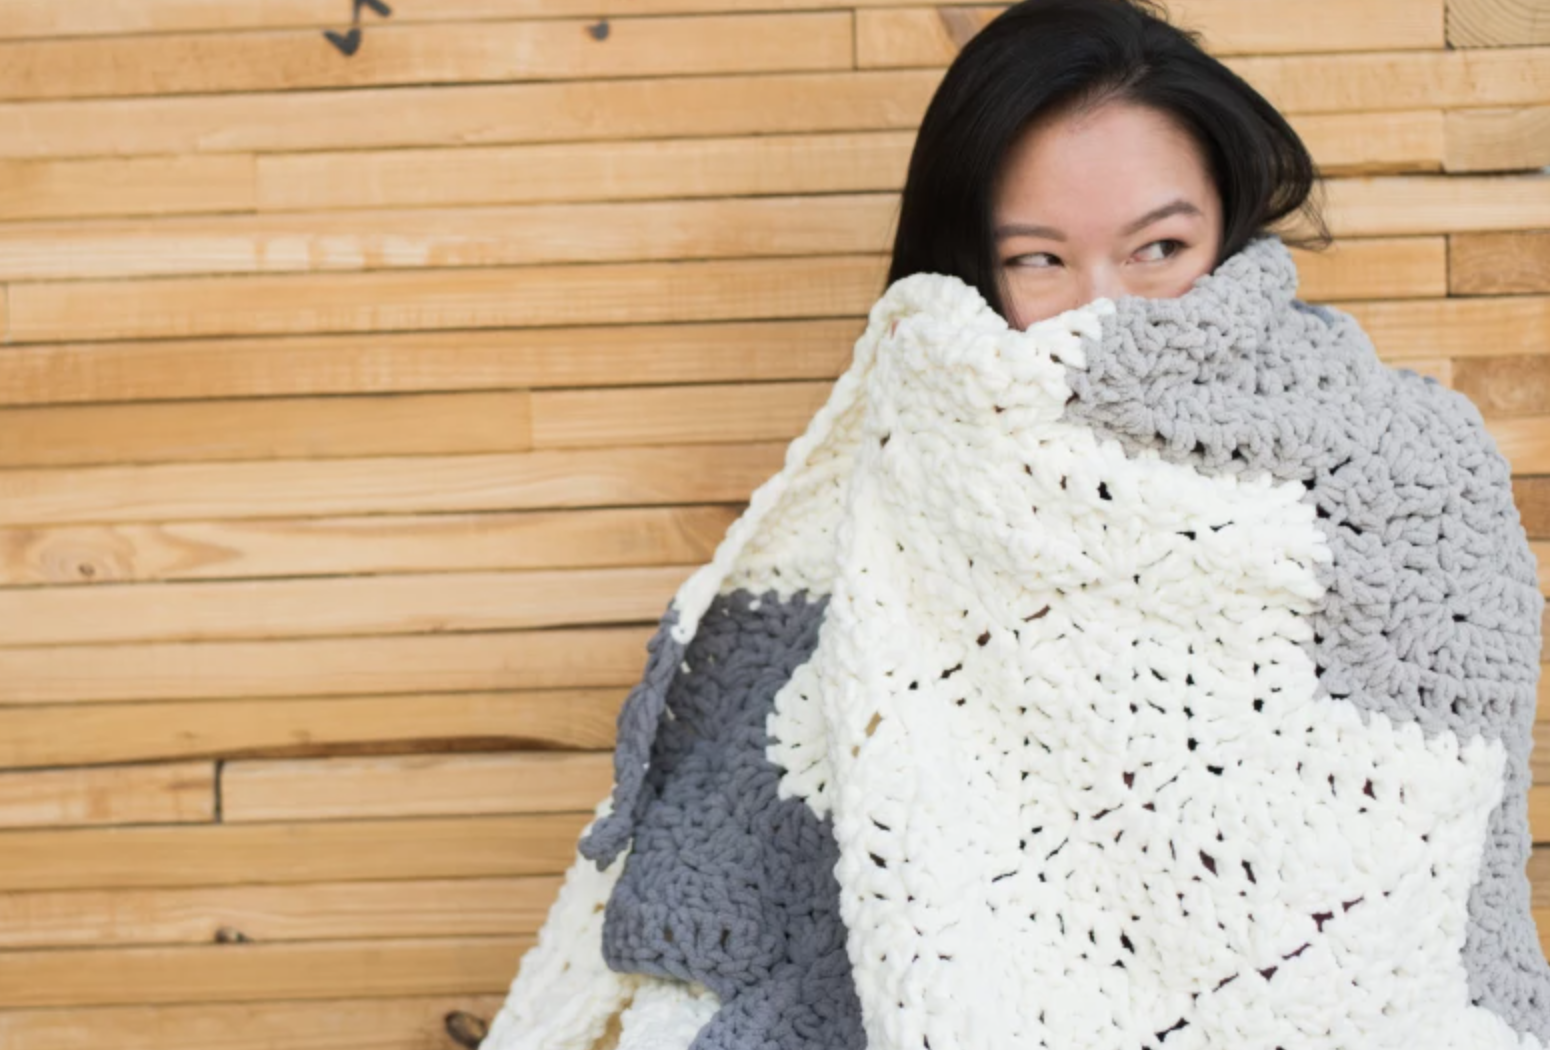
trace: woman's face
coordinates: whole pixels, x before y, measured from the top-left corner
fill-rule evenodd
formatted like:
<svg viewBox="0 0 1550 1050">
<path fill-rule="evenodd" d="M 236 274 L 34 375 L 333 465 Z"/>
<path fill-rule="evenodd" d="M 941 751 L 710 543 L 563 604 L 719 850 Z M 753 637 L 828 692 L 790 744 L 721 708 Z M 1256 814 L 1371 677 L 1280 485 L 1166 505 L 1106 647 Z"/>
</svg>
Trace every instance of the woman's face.
<svg viewBox="0 0 1550 1050">
<path fill-rule="evenodd" d="M 1157 110 L 1113 100 L 1076 118 L 1060 113 L 1029 126 L 1014 145 L 999 176 L 993 200 L 995 235 L 1007 321 L 1017 330 L 1100 297 L 1131 295 L 1155 298 L 1178 296 L 1213 268 L 1221 238 L 1221 204 L 1205 160 L 1191 138 Z"/>
</svg>

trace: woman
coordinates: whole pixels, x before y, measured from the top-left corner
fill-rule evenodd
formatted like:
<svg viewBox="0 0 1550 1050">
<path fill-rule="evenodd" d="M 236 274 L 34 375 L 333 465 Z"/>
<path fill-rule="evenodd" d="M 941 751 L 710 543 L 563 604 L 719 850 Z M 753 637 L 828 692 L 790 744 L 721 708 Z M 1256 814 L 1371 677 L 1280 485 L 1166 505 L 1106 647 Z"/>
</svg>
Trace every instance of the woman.
<svg viewBox="0 0 1550 1050">
<path fill-rule="evenodd" d="M 1382 367 L 1353 320 L 1291 299 L 1296 272 L 1270 225 L 1300 210 L 1313 219 L 1314 166 L 1296 136 L 1263 98 L 1149 9 L 1128 0 L 1025 0 L 990 22 L 953 63 L 927 111 L 907 176 L 887 292 L 872 310 L 853 365 L 715 554 L 676 594 L 620 718 L 615 783 L 485 1045 L 493 1050 L 856 1048 L 1057 1045 L 1413 1045 L 1417 1025 L 1439 1045 L 1535 1048 L 1550 1037 L 1550 976 L 1527 921 L 1522 805 L 1541 598 L 1501 462 L 1463 399 Z M 1470 901 L 1467 943 L 1463 894 L 1481 870 L 1490 888 Z"/>
</svg>

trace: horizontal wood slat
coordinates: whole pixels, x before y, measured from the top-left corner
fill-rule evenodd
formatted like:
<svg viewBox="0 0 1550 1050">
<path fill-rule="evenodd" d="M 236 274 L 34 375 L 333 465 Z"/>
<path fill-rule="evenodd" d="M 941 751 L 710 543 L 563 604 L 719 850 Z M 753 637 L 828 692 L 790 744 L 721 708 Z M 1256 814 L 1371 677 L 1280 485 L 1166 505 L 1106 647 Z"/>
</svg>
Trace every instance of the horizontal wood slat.
<svg viewBox="0 0 1550 1050">
<path fill-rule="evenodd" d="M 486 936 L 536 933 L 560 889 L 560 875 L 517 878 L 318 883 L 289 886 L 249 886 L 20 892 L 0 896 L 0 948 L 145 946 L 159 944 L 226 944 L 381 938 Z"/>
<path fill-rule="evenodd" d="M 1446 114 L 1444 162 L 1448 172 L 1473 172 L 1494 170 L 1537 169 L 1550 165 L 1550 106 L 1526 106 L 1509 108 L 1452 110 Z"/>
<path fill-rule="evenodd" d="M 223 820 L 234 822 L 507 813 L 569 812 L 593 809 L 613 788 L 613 756 L 609 751 L 535 754 L 431 755 L 232 762 L 222 768 Z"/>
<path fill-rule="evenodd" d="M 1527 802 L 1529 830 L 1531 839 L 1537 844 L 1550 842 L 1550 786 L 1540 786 L 1529 787 Z"/>
<path fill-rule="evenodd" d="M 586 264 L 543 267 L 162 279 L 11 284 L 9 290 L 12 342 L 360 331 L 740 320 L 751 318 L 817 318 L 861 314 L 881 291 L 887 263 L 881 255 L 832 255 L 815 259 L 749 259 L 660 263 Z"/>
<path fill-rule="evenodd" d="M 1448 0 L 1446 25 L 1447 41 L 1450 47 L 1461 48 L 1550 43 L 1550 3 L 1545 0 Z"/>
<path fill-rule="evenodd" d="M 781 194 L 818 194 L 901 189 L 915 134 L 912 129 L 872 131 L 693 138 L 642 141 L 541 143 L 511 146 L 467 146 L 262 155 L 257 158 L 257 207 L 263 211 L 548 203 Z"/>
<path fill-rule="evenodd" d="M 60 647 L 0 648 L 0 705 L 13 704 L 398 693 L 633 686 L 645 664 L 645 645 L 656 624 L 652 626 L 579 628 L 509 632 L 188 643 L 146 643 L 68 647 L 68 660 Z"/>
<path fill-rule="evenodd" d="M 216 794 L 213 764 L 206 762 L 184 762 L 172 764 L 142 765 L 0 773 L 0 827 L 179 823 L 215 820 L 214 802 Z"/>
<path fill-rule="evenodd" d="M 822 255 L 883 251 L 891 242 L 896 199 L 893 194 L 845 194 L 811 197 L 536 205 L 497 208 L 360 211 L 166 220 L 149 226 L 143 220 L 32 224 L 0 228 L 0 281 L 207 274 L 246 274 L 532 265 L 561 263 Z"/>
<path fill-rule="evenodd" d="M 1488 176 L 1419 175 L 1358 177 L 1328 180 L 1326 218 L 1331 229 L 1341 236 L 1367 237 L 1413 233 L 1453 233 L 1482 230 L 1512 230 L 1524 227 L 1550 226 L 1550 178 L 1537 173 Z"/>
<path fill-rule="evenodd" d="M 1532 539 L 1550 539 L 1550 477 L 1540 476 L 1536 477 L 1515 477 L 1512 484 L 1514 500 L 1527 535 Z M 1542 674 L 1539 707 L 1540 717 L 1550 718 L 1550 674 Z"/>
<path fill-rule="evenodd" d="M 181 580 L 324 576 L 366 573 L 585 568 L 674 565 L 707 561 L 742 504 L 677 507 L 608 508 L 567 511 L 497 512 L 473 514 L 379 515 L 328 518 L 0 528 L 0 585 L 56 585 Z"/>
<path fill-rule="evenodd" d="M 8 625 L 0 647 L 78 643 L 110 643 L 488 631 L 657 620 L 692 568 L 681 565 L 499 572 L 358 576 L 312 579 L 0 590 L 0 621 Z"/>
<path fill-rule="evenodd" d="M 1544 333 L 1550 323 L 1550 296 L 1510 296 L 1473 299 L 1454 298 L 1377 302 L 1348 302 L 1339 304 L 1340 308 L 1353 316 L 1371 338 L 1382 357 L 1390 358 L 1420 356 L 1462 359 L 1538 352 L 1544 347 Z"/>
<path fill-rule="evenodd" d="M 328 999 L 352 996 L 376 997 L 497 993 L 505 989 L 534 937 L 518 936 L 407 940 L 312 942 L 294 944 L 54 950 L 0 952 L 0 1008 L 82 1005 L 255 1001 L 274 999 Z"/>
<path fill-rule="evenodd" d="M 1550 293 L 1550 230 L 1541 229 L 1453 235 L 1449 239 L 1449 293 L 1455 295 L 1517 295 L 1535 293 Z"/>
<path fill-rule="evenodd" d="M 1514 47 L 1475 51 L 1427 50 L 1349 54 L 1231 57 L 1223 61 L 1284 113 L 1342 112 L 1534 105 L 1550 101 L 1550 70 L 1545 61 L 1550 51 L 1542 47 Z"/>
<path fill-rule="evenodd" d="M 942 74 L 940 69 L 921 69 L 654 78 L 496 85 L 308 90 L 278 93 L 0 103 L 0 158 L 31 158 L 299 151 L 905 129 L 915 129 Z M 1230 57 L 1224 61 L 1287 115 L 1542 105 L 1550 101 L 1550 65 L 1546 48 L 1524 47 L 1457 51 L 1425 50 L 1314 55 Z"/>
<path fill-rule="evenodd" d="M 1531 782 L 1538 787 L 1550 785 L 1550 710 L 1537 709 L 1533 732 L 1534 743 L 1530 753 Z M 1540 549 L 1536 552 L 1539 563 L 1542 584 L 1550 570 L 1544 555 L 1544 545 L 1535 545 Z M 1550 885 L 1546 889 L 1547 903 L 1550 903 Z"/>
<path fill-rule="evenodd" d="M 600 447 L 668 443 L 775 440 L 790 441 L 803 432 L 834 389 L 831 381 L 641 388 L 614 388 L 573 391 L 543 391 L 533 395 L 532 436 L 536 448 Z"/>
<path fill-rule="evenodd" d="M 275 518 L 360 513 L 538 509 L 742 501 L 783 463 L 784 443 L 745 444 L 636 447 L 601 450 L 548 450 L 526 453 L 318 460 L 19 469 L 0 473 L 0 525 L 229 518 Z"/>
<path fill-rule="evenodd" d="M 1487 428 L 1502 454 L 1507 458 L 1515 474 L 1531 474 L 1550 473 L 1550 416 L 1539 415 L 1528 417 L 1492 418 L 1487 420 Z"/>
<path fill-rule="evenodd" d="M 444 1018 L 453 1011 L 467 1011 L 489 1022 L 504 1001 L 504 994 L 311 1001 L 274 1001 L 262 1003 L 87 1007 L 0 1011 L 0 1044 L 36 1050 L 90 1050 L 111 1044 L 116 1050 L 291 1050 L 449 1050 Z"/>
<path fill-rule="evenodd" d="M 87 37 L 0 43 L 0 100 L 83 99 L 97 97 L 294 91 L 299 89 L 812 70 L 849 69 L 852 64 L 852 18 L 846 10 L 613 19 L 601 38 L 588 31 L 597 21 L 565 19 L 400 25 L 382 21 L 365 27 L 358 53 L 345 57 L 315 29 Z"/>
<path fill-rule="evenodd" d="M 195 403 L 17 408 L 0 408 L 0 468 L 196 460 L 201 461 L 517 451 L 531 449 L 530 395 L 523 390 L 473 393 L 340 397 L 319 399 L 209 400 Z"/>
<path fill-rule="evenodd" d="M 69 161 L 0 161 L 0 220 L 76 219 L 101 216 L 157 216 L 194 213 L 247 211 L 256 207 L 256 174 L 254 157 L 240 155 L 193 155 Z"/>
<path fill-rule="evenodd" d="M 592 689 L 359 696 L 342 698 L 288 697 L 220 701 L 152 702 L 100 705 L 0 706 L 0 768 L 77 765 L 164 759 L 328 755 L 451 749 L 536 748 L 604 749 L 613 747 L 618 711 L 632 683 Z"/>
<path fill-rule="evenodd" d="M 885 286 L 888 258 L 881 253 L 795 258 L 593 264 L 464 270 L 23 283 L 10 285 L 10 337 L 14 342 L 202 336 L 226 334 L 280 335 L 306 332 L 538 326 L 609 322 L 622 324 L 863 315 Z M 1443 239 L 1397 237 L 1347 241 L 1323 253 L 1299 251 L 1300 293 L 1313 300 L 1439 295 L 1447 285 Z M 1447 191 L 1464 209 L 1488 196 L 1484 185 Z M 1436 205 L 1445 213 L 1452 202 Z"/>
<path fill-rule="evenodd" d="M 1204 45 L 1213 55 L 1395 50 L 1444 47 L 1443 0 L 1304 0 L 1297 19 L 1272 19 L 1254 5 L 1213 0 L 1176 0 L 1168 5 L 1170 22 L 1202 32 Z M 909 7 L 866 9 L 857 11 L 857 60 L 860 68 L 948 65 L 966 42 L 1007 5 L 987 5 L 958 8 Z"/>
<path fill-rule="evenodd" d="M 33 404 L 345 393 L 361 394 L 460 389 L 531 388 L 832 378 L 849 362 L 866 318 L 858 315 L 839 319 L 561 327 L 499 331 L 322 335 L 8 347 L 0 355 L 0 403 Z"/>
<path fill-rule="evenodd" d="M 337 881 L 561 875 L 576 858 L 576 842 L 593 813 L 557 814 L 165 827 L 0 831 L 0 890 L 53 890 L 133 887 L 286 884 Z"/>
<path fill-rule="evenodd" d="M 1444 157 L 1450 156 L 1444 114 L 1440 111 L 1419 109 L 1378 114 L 1357 113 L 1304 114 L 1292 118 L 1291 123 L 1325 177 L 1398 172 L 1434 172 L 1442 169 Z M 1461 157 L 1470 155 L 1468 143 L 1460 142 L 1456 151 Z"/>
<path fill-rule="evenodd" d="M 13 39 L 216 31 L 339 28 L 348 21 L 349 5 L 341 4 L 345 14 L 339 18 L 337 8 L 320 9 L 318 0 L 271 0 L 243 7 L 220 0 L 99 0 L 86 9 L 47 0 L 0 0 L 0 37 Z M 663 15 L 742 11 L 797 11 L 835 7 L 835 0 L 437 0 L 435 4 L 394 6 L 391 23 L 376 21 L 377 26 L 523 18 L 609 18 L 628 15 Z M 898 4 L 901 0 L 845 0 L 845 8 Z M 983 0 L 935 0 L 941 5 Z"/>
<path fill-rule="evenodd" d="M 158 154 L 253 153 L 446 145 L 634 139 L 913 128 L 941 75 L 928 71 L 774 74 L 437 87 L 375 88 L 228 95 L 17 103 L 0 103 L 0 157 L 31 158 Z M 1516 95 L 1498 104 L 1517 104 Z"/>
<path fill-rule="evenodd" d="M 1538 354 L 1460 360 L 1454 367 L 1455 387 L 1463 393 L 1488 417 L 1532 417 L 1542 414 L 1550 403 L 1550 356 Z"/>
</svg>

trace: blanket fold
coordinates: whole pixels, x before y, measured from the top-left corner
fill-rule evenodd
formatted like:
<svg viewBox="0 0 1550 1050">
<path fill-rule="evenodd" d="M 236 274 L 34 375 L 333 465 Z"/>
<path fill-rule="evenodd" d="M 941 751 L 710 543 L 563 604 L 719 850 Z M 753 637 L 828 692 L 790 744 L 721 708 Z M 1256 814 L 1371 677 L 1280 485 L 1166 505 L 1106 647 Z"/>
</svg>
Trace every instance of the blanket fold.
<svg viewBox="0 0 1550 1050">
<path fill-rule="evenodd" d="M 619 718 L 614 790 L 582 837 L 567 882 L 484 1045 L 489 1050 L 582 1050 L 607 1044 L 663 1050 L 1006 1050 L 1010 1048 L 1544 1048 L 1550 1044 L 1550 974 L 1529 909 L 1527 792 L 1544 599 L 1503 460 L 1472 402 L 1427 377 L 1383 364 L 1350 314 L 1298 300 L 1295 262 L 1280 238 L 1263 234 L 1173 299 L 1101 299 L 1016 331 L 966 283 L 941 273 L 905 276 L 880 296 L 831 395 L 717 547 L 670 601 Z"/>
</svg>

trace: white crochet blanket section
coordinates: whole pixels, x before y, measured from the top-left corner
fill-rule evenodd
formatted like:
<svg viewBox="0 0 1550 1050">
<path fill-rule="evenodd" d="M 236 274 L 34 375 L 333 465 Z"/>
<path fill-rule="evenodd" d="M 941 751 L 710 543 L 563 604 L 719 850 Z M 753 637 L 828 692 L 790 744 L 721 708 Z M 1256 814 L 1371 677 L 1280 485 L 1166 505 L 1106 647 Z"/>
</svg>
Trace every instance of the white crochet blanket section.
<svg viewBox="0 0 1550 1050">
<path fill-rule="evenodd" d="M 832 537 L 834 556 L 806 581 L 831 593 L 816 651 L 776 696 L 768 757 L 785 771 L 781 792 L 834 819 L 842 916 L 870 1049 L 1134 1048 L 1166 1040 L 1168 1049 L 1328 1045 L 1350 1047 L 1539 1047 L 1469 1000 L 1461 948 L 1488 815 L 1499 800 L 1505 756 L 1500 742 L 1435 735 L 1315 694 L 1307 616 L 1321 594 L 1312 566 L 1330 555 L 1301 482 L 1205 474 L 1121 447 L 1061 418 L 1069 394 L 1064 365 L 1082 366 L 1080 332 L 1097 336 L 1104 300 L 1017 333 L 954 282 L 927 274 L 901 283 L 874 314 L 875 346 L 847 423 L 854 446 L 841 488 L 819 486 L 765 522 L 758 549 L 729 580 L 755 590 L 794 582 L 754 576 L 750 566 L 798 566 L 819 535 Z"/>
</svg>

